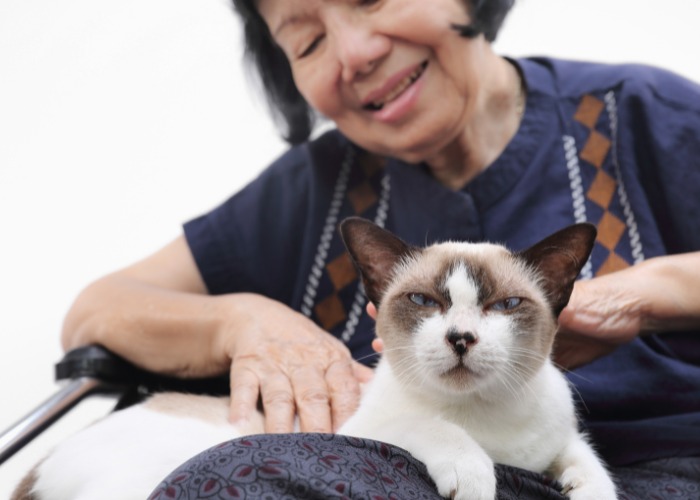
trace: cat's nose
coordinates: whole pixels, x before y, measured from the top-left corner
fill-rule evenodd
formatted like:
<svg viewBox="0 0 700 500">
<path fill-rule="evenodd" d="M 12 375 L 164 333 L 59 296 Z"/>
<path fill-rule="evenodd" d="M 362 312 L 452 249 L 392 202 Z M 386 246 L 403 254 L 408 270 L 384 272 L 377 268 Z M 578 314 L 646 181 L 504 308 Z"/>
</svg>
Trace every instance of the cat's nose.
<svg viewBox="0 0 700 500">
<path fill-rule="evenodd" d="M 462 356 L 468 351 L 470 347 L 477 343 L 477 337 L 470 332 L 460 332 L 452 330 L 447 333 L 446 339 L 458 356 Z"/>
</svg>

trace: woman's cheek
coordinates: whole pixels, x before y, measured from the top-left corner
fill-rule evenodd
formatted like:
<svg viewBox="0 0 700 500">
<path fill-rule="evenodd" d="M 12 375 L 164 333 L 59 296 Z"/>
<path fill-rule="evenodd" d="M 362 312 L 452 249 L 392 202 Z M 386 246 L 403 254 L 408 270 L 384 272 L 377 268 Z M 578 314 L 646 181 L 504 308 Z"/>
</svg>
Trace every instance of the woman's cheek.
<svg viewBox="0 0 700 500">
<path fill-rule="evenodd" d="M 293 72 L 295 83 L 299 91 L 310 106 L 323 115 L 330 118 L 337 113 L 341 102 L 340 94 L 337 84 L 338 79 L 334 75 L 331 64 L 319 64 L 306 67 Z"/>
</svg>

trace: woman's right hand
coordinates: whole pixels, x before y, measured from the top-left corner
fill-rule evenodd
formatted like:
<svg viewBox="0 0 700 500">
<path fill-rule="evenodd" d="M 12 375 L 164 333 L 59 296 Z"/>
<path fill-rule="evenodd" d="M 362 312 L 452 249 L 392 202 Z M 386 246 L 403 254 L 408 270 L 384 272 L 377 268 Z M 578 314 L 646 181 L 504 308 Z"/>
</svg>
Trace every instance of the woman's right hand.
<svg viewBox="0 0 700 500">
<path fill-rule="evenodd" d="M 259 295 L 249 294 L 237 294 L 231 298 L 235 321 L 227 327 L 223 337 L 223 350 L 231 357 L 231 422 L 248 422 L 257 410 L 258 399 L 262 400 L 266 433 L 292 432 L 296 415 L 299 419 L 299 430 L 306 432 L 331 432 L 337 430 L 354 412 L 359 402 L 361 384 L 371 378 L 372 370 L 354 361 L 345 345 L 301 314 L 278 302 Z"/>
</svg>

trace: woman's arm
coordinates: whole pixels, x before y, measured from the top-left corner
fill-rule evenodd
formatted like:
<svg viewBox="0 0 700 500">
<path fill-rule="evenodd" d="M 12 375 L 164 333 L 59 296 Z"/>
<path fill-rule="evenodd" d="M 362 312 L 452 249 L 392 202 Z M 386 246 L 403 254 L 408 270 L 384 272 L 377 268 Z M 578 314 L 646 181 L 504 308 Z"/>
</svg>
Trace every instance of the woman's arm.
<svg viewBox="0 0 700 500">
<path fill-rule="evenodd" d="M 62 333 L 63 347 L 68 349 L 92 343 L 103 345 L 141 367 L 156 372 L 183 377 L 203 377 L 223 374 L 230 370 L 232 391 L 231 420 L 248 420 L 261 396 L 266 415 L 266 430 L 270 432 L 287 432 L 292 430 L 295 415 L 299 416 L 301 430 L 328 432 L 338 427 L 354 410 L 359 399 L 359 383 L 371 377 L 371 371 L 353 361 L 346 347 L 307 318 L 280 303 L 255 294 L 208 295 L 184 237 L 180 237 L 153 255 L 129 267 L 100 279 L 86 288 L 78 297 L 66 316 Z"/>
<path fill-rule="evenodd" d="M 560 328 L 557 338 L 555 360 L 566 368 L 575 368 L 610 352 L 620 345 L 630 341 L 639 335 L 696 328 L 700 329 L 700 252 L 694 252 L 653 258 L 621 271 L 585 281 L 577 282 L 568 306 L 563 310 L 559 318 Z"/>
</svg>

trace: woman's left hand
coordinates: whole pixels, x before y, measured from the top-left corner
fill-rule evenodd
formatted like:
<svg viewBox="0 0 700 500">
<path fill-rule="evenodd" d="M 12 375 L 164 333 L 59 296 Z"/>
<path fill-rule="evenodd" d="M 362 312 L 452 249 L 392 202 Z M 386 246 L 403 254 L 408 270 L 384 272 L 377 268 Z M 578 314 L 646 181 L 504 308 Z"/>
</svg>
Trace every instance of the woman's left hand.
<svg viewBox="0 0 700 500">
<path fill-rule="evenodd" d="M 583 365 L 611 352 L 620 345 L 631 341 L 641 334 L 684 329 L 700 326 L 700 301 L 697 294 L 700 289 L 700 252 L 654 258 L 623 270 L 589 280 L 576 282 L 570 301 L 559 317 L 560 328 L 555 345 L 554 357 L 556 362 L 564 368 L 571 369 Z"/>
</svg>

